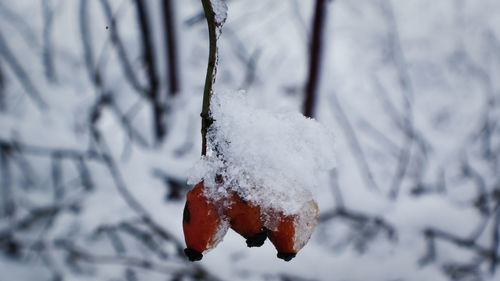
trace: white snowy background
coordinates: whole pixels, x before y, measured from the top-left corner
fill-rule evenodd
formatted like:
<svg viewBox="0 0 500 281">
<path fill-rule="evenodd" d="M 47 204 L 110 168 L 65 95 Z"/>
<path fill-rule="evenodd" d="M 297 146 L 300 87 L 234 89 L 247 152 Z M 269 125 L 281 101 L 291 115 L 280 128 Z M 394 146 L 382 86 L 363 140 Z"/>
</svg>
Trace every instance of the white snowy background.
<svg viewBox="0 0 500 281">
<path fill-rule="evenodd" d="M 201 150 L 200 115 L 208 52 L 208 35 L 199 0 L 173 1 L 180 91 L 175 96 L 167 95 L 168 82 L 161 1 L 101 0 L 0 0 L 0 281 L 59 280 L 382 280 L 500 280 L 500 104 L 500 2 L 496 0 L 336 0 L 328 3 L 316 120 L 335 133 L 336 169 L 319 178 L 318 199 L 321 220 L 308 245 L 289 263 L 276 258 L 276 252 L 268 240 L 262 248 L 247 248 L 244 240 L 231 230 L 217 248 L 206 254 L 201 262 L 189 263 L 183 254 L 182 214 L 188 171 L 199 159 Z M 228 15 L 220 40 L 216 91 L 245 90 L 258 106 L 275 111 L 301 111 L 307 70 L 309 41 L 314 3 L 310 0 L 228 0 Z M 164 115 L 166 135 L 162 142 L 155 141 L 147 66 L 144 61 L 137 12 L 138 1 L 145 5 L 153 43 L 155 67 L 166 111 Z"/>
</svg>

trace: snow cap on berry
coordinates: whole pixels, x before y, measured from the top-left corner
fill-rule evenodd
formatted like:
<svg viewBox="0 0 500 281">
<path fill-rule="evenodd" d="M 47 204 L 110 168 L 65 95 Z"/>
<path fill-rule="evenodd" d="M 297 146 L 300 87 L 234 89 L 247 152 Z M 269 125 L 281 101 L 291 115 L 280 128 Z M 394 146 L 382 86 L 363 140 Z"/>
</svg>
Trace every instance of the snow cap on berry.
<svg viewBox="0 0 500 281">
<path fill-rule="evenodd" d="M 314 189 L 318 186 L 320 174 L 335 167 L 334 142 L 332 133 L 314 119 L 307 118 L 296 112 L 273 112 L 259 108 L 248 100 L 244 92 L 214 93 L 211 102 L 211 112 L 214 122 L 207 133 L 208 151 L 207 156 L 202 158 L 191 171 L 189 183 L 204 181 L 207 188 L 208 196 L 217 201 L 229 196 L 228 192 L 235 191 L 243 200 L 250 201 L 264 209 L 273 210 L 285 214 L 298 214 L 302 205 L 313 199 Z"/>
</svg>

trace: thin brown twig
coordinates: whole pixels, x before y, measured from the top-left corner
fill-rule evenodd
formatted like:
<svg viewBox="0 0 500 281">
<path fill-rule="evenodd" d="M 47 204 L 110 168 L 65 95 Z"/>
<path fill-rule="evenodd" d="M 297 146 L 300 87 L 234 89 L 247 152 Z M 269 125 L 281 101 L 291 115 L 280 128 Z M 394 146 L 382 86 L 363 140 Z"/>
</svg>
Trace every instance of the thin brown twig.
<svg viewBox="0 0 500 281">
<path fill-rule="evenodd" d="M 216 16 L 210 0 L 201 0 L 203 6 L 205 17 L 207 21 L 209 37 L 209 53 L 207 70 L 204 89 L 203 102 L 201 115 L 202 119 L 202 127 L 201 131 L 202 135 L 202 155 L 206 155 L 207 149 L 207 145 L 206 134 L 213 121 L 210 114 L 210 102 L 212 95 L 216 74 L 217 60 L 218 57 L 217 52 L 217 28 L 220 28 L 222 24 L 217 24 L 215 17 Z"/>
</svg>

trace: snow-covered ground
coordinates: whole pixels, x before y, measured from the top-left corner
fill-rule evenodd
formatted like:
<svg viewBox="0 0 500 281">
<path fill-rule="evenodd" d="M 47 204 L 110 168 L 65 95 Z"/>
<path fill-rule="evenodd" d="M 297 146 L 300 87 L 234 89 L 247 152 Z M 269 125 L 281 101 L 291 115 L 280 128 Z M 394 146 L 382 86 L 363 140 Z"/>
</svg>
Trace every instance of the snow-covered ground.
<svg viewBox="0 0 500 281">
<path fill-rule="evenodd" d="M 309 242 L 290 263 L 276 258 L 276 251 L 268 240 L 261 248 L 247 248 L 244 239 L 230 230 L 221 243 L 198 263 L 189 263 L 183 254 L 182 215 L 187 178 L 191 168 L 201 159 L 200 115 L 208 52 L 208 36 L 200 0 L 174 1 L 181 92 L 174 97 L 167 96 L 166 137 L 162 143 L 155 143 L 151 105 L 145 93 L 138 91 L 149 84 L 136 12 L 136 1 L 116 0 L 0 0 L 0 280 L 297 280 L 499 280 L 500 235 L 500 3 L 496 0 L 404 0 L 345 0 L 329 1 L 316 119 L 328 131 L 334 132 L 334 140 L 327 144 L 312 130 L 301 131 L 309 145 L 332 147 L 299 147 L 301 152 L 329 154 L 334 148 L 336 169 L 316 174 L 322 167 L 310 167 L 310 158 L 275 159 L 291 170 L 290 180 L 307 171 L 306 178 L 295 179 L 318 187 L 314 189 L 320 210 L 318 225 Z M 253 1 L 231 0 L 219 42 L 219 59 L 215 92 L 234 93 L 243 88 L 253 106 L 267 112 L 300 112 L 306 73 L 314 1 Z M 166 96 L 168 84 L 161 1 L 143 1 L 147 7 L 161 94 Z M 110 22 L 105 11 L 107 2 L 115 23 Z M 247 118 L 237 129 L 254 124 Z M 175 191 L 180 189 L 180 199 L 176 199 Z M 119 53 L 122 45 L 126 59 Z"/>
</svg>

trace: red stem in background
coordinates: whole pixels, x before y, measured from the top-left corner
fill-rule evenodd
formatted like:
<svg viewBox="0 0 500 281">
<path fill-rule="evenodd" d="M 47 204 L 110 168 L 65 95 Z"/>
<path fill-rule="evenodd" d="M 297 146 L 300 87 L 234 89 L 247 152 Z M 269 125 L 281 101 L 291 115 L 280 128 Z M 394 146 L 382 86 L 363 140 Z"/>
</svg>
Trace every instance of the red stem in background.
<svg viewBox="0 0 500 281">
<path fill-rule="evenodd" d="M 327 0 L 317 0 L 316 3 L 315 12 L 313 20 L 313 26 L 310 46 L 309 71 L 305 89 L 305 99 L 303 105 L 303 114 L 307 117 L 314 117 L 315 107 L 320 74 L 323 32 L 326 13 L 326 8 Z"/>
<path fill-rule="evenodd" d="M 175 31 L 175 23 L 173 9 L 171 0 L 163 0 L 162 5 L 163 10 L 164 28 L 164 33 L 165 45 L 167 53 L 167 58 L 166 62 L 168 73 L 168 77 L 169 85 L 168 92 L 170 96 L 175 96 L 179 90 L 179 84 L 177 56 L 177 47 L 175 41 L 176 36 Z"/>
</svg>

